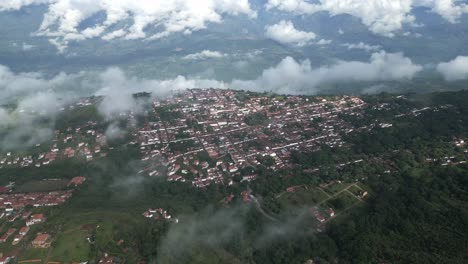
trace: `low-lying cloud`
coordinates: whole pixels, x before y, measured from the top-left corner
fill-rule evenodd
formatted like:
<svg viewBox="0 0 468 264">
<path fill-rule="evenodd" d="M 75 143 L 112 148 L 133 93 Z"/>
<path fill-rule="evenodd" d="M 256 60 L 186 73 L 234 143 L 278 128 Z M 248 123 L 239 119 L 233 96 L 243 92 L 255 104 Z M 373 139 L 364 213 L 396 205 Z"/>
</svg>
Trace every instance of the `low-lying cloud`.
<svg viewBox="0 0 468 264">
<path fill-rule="evenodd" d="M 277 66 L 265 70 L 261 76 L 254 80 L 236 80 L 230 85 L 235 88 L 258 91 L 272 91 L 280 93 L 302 93 L 313 94 L 317 92 L 320 84 L 337 82 L 354 81 L 390 81 L 408 79 L 412 78 L 424 68 L 421 65 L 415 64 L 401 53 L 387 53 L 384 51 L 372 54 L 369 62 L 353 61 L 338 61 L 334 64 L 317 68 L 313 68 L 309 60 L 298 62 L 291 57 L 284 58 Z"/>
<path fill-rule="evenodd" d="M 249 210 L 249 206 L 237 206 L 234 208 L 229 208 L 217 210 L 213 208 L 208 208 L 196 215 L 180 216 L 180 223 L 171 227 L 163 239 L 158 249 L 159 257 L 157 263 L 166 262 L 162 260 L 171 260 L 170 263 L 177 263 L 186 261 L 194 251 L 195 249 L 206 248 L 221 247 L 233 239 L 234 235 L 239 235 L 245 233 L 245 213 Z"/>
<path fill-rule="evenodd" d="M 99 106 L 99 110 L 105 117 L 110 118 L 121 113 L 130 111 L 137 112 L 142 111 L 141 106 L 133 96 L 133 94 L 144 92 L 151 93 L 153 97 L 162 97 L 166 96 L 172 92 L 176 92 L 190 88 L 226 88 L 226 85 L 222 82 L 206 79 L 188 79 L 183 76 L 179 76 L 173 79 L 161 80 L 150 80 L 133 77 L 128 77 L 126 73 L 119 68 L 110 68 L 99 75 L 99 82 L 98 87 L 102 87 L 94 94 L 105 97 Z"/>
<path fill-rule="evenodd" d="M 220 51 L 203 50 L 203 51 L 196 53 L 190 54 L 183 57 L 182 58 L 182 59 L 187 60 L 197 60 L 214 59 L 218 59 L 223 58 L 228 56 L 227 54 L 219 52 Z"/>
<path fill-rule="evenodd" d="M 468 56 L 458 56 L 458 57 L 451 61 L 438 64 L 437 69 L 438 72 L 442 74 L 447 81 L 453 81 L 464 80 L 468 79 Z"/>
<path fill-rule="evenodd" d="M 349 50 L 357 49 L 359 50 L 363 50 L 369 52 L 373 52 L 381 50 L 383 48 L 379 45 L 370 45 L 363 42 L 358 42 L 360 43 L 345 43 L 340 45 L 344 47 L 345 47 Z"/>
<path fill-rule="evenodd" d="M 40 143 L 52 137 L 55 119 L 62 106 L 70 102 L 78 97 L 80 93 L 89 88 L 86 81 L 83 80 L 85 73 L 69 74 L 61 73 L 51 78 L 48 78 L 39 73 L 32 72 L 28 73 L 14 73 L 7 67 L 0 65 L 0 101 L 0 133 L 3 137 L 0 141 L 0 147 L 10 149 L 21 148 Z"/>
</svg>

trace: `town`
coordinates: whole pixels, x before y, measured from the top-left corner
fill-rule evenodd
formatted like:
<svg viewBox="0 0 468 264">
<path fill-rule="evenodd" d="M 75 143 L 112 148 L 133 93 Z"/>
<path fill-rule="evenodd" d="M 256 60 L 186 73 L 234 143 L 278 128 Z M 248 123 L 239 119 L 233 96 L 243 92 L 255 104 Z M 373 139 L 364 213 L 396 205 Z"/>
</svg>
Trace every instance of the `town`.
<svg viewBox="0 0 468 264">
<path fill-rule="evenodd" d="M 275 170 L 290 167 L 291 151 L 313 151 L 319 149 L 323 143 L 331 147 L 341 147 L 346 144 L 340 134 L 353 132 L 355 128 L 340 118 L 341 114 L 360 116 L 365 103 L 358 97 L 345 96 L 325 97 L 313 97 L 286 96 L 251 95 L 231 90 L 208 89 L 210 90 L 191 89 L 163 101 L 153 102 L 155 121 L 146 123 L 143 128 L 138 129 L 136 136 L 143 156 L 142 160 L 149 164 L 142 172 L 150 176 L 164 176 L 169 181 L 191 182 L 193 186 L 200 188 L 205 187 L 213 183 L 223 183 L 232 184 L 232 178 L 240 173 L 243 169 L 263 165 Z M 243 173 L 242 181 L 252 181 L 258 176 L 254 174 Z"/>
</svg>

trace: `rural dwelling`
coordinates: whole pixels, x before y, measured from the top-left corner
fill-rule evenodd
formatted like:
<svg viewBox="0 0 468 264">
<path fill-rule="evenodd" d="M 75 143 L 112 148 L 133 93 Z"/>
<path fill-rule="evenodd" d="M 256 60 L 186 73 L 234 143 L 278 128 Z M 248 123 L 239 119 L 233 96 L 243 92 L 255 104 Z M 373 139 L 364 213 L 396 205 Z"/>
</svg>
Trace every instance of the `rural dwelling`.
<svg viewBox="0 0 468 264">
<path fill-rule="evenodd" d="M 5 243 L 7 240 L 9 236 L 7 234 L 3 234 L 0 238 L 0 243 Z"/>
<path fill-rule="evenodd" d="M 38 234 L 34 240 L 32 242 L 32 246 L 35 248 L 46 248 L 50 247 L 51 243 L 51 236 L 45 233 L 38 233 Z"/>
<path fill-rule="evenodd" d="M 19 234 L 17 234 L 14 238 L 12 244 L 13 245 L 17 245 L 23 238 L 23 236 Z"/>
<path fill-rule="evenodd" d="M 113 264 L 114 262 L 114 257 L 111 257 L 107 255 L 109 254 L 105 253 L 103 258 L 100 259 L 98 263 L 101 264 Z"/>
<path fill-rule="evenodd" d="M 32 214 L 30 218 L 27 222 L 26 220 L 26 225 L 29 226 L 36 224 L 45 222 L 46 219 L 44 215 L 42 214 L 34 214 L 33 216 Z"/>
<path fill-rule="evenodd" d="M 11 258 L 9 257 L 0 257 L 0 264 L 6 264 L 10 262 Z"/>
<path fill-rule="evenodd" d="M 86 179 L 85 177 L 81 176 L 76 176 L 78 177 L 74 177 L 68 184 L 67 187 L 76 187 L 84 183 Z"/>
<path fill-rule="evenodd" d="M 25 226 L 27 227 L 23 227 L 19 230 L 19 234 L 22 236 L 24 236 L 29 232 L 30 228 L 31 227 Z"/>
</svg>

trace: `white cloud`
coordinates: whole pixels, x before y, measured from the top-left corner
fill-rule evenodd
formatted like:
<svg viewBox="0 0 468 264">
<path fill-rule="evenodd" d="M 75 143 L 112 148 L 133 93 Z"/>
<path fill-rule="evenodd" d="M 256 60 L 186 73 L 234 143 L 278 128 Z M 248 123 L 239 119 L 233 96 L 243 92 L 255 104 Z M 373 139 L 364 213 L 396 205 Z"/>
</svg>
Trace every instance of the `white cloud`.
<svg viewBox="0 0 468 264">
<path fill-rule="evenodd" d="M 31 50 L 35 48 L 37 46 L 33 45 L 32 45 L 25 43 L 22 44 L 22 49 L 25 51 Z"/>
<path fill-rule="evenodd" d="M 0 0 L 0 11 L 18 10 L 25 6 L 33 5 L 46 4 L 52 3 L 56 1 L 57 0 Z"/>
<path fill-rule="evenodd" d="M 438 64 L 437 69 L 437 71 L 441 73 L 447 81 L 451 81 L 464 80 L 468 79 L 468 56 L 458 56 L 458 57 L 451 61 L 443 63 Z"/>
<path fill-rule="evenodd" d="M 0 65 L 0 95 L 0 104 L 10 102 L 32 94 L 49 91 L 60 91 L 64 94 L 68 95 L 79 91 L 78 87 L 83 87 L 80 79 L 84 76 L 84 73 L 70 74 L 61 73 L 51 78 L 47 78 L 41 74 L 36 72 L 13 73 L 7 66 Z"/>
<path fill-rule="evenodd" d="M 307 0 L 268 0 L 266 6 L 269 10 L 275 8 L 279 10 L 301 14 L 311 14 L 323 11 L 330 13 L 332 16 L 344 14 L 351 15 L 358 18 L 374 33 L 390 37 L 394 36 L 395 32 L 401 30 L 404 24 L 411 24 L 415 21 L 415 17 L 411 13 L 412 9 L 417 6 L 427 7 L 450 22 L 455 23 L 464 13 L 468 13 L 468 6 L 457 0 L 355 0 L 318 0 L 315 4 Z"/>
<path fill-rule="evenodd" d="M 304 46 L 310 43 L 317 36 L 312 32 L 308 32 L 297 30 L 292 22 L 283 20 L 277 24 L 265 27 L 266 31 L 265 35 L 269 38 L 281 43 L 286 44 L 291 44 L 299 46 Z"/>
<path fill-rule="evenodd" d="M 324 45 L 328 45 L 332 43 L 332 40 L 322 39 L 321 39 L 315 44 L 323 46 Z"/>
<path fill-rule="evenodd" d="M 12 104 L 9 110 L 0 109 L 0 129 L 8 127 L 7 133 L 0 141 L 0 147 L 10 149 L 20 148 L 33 145 L 48 139 L 53 135 L 53 126 L 55 118 L 61 107 L 79 96 L 87 86 L 81 79 L 84 73 L 70 74 L 61 73 L 51 78 L 46 78 L 42 74 L 33 72 L 27 73 L 15 73 L 5 66 L 0 65 L 0 104 Z"/>
<path fill-rule="evenodd" d="M 159 80 L 155 80 L 141 79 L 133 77 L 129 77 L 119 68 L 110 68 L 99 75 L 97 87 L 102 87 L 94 94 L 105 97 L 99 107 L 99 112 L 107 118 L 110 118 L 121 113 L 130 111 L 137 112 L 141 111 L 140 105 L 134 100 L 132 95 L 136 93 L 145 92 L 150 92 L 155 97 L 167 96 L 170 92 L 184 90 L 190 88 L 225 88 L 227 84 L 215 80 L 203 79 L 188 79 L 183 76 L 179 76 L 173 79 Z"/>
<path fill-rule="evenodd" d="M 358 42 L 360 43 L 345 43 L 341 45 L 341 46 L 345 47 L 350 50 L 353 49 L 359 49 L 364 50 L 370 52 L 377 51 L 381 50 L 382 47 L 378 45 L 370 45 L 363 42 Z"/>
<path fill-rule="evenodd" d="M 448 21 L 452 23 L 456 23 L 460 17 L 464 14 L 468 13 L 468 5 L 464 3 L 459 4 L 456 2 L 463 2 L 460 0 L 414 0 L 415 5 L 424 6 L 431 8 L 433 12 L 438 14 Z"/>
<path fill-rule="evenodd" d="M 155 39 L 167 36 L 173 33 L 180 32 L 186 34 L 206 28 L 207 23 L 221 23 L 223 15 L 238 15 L 242 14 L 252 17 L 256 17 L 256 12 L 251 9 L 249 0 L 137 0 L 22 0 L 7 0 L 2 0 L 0 4 L 0 10 L 17 10 L 24 6 L 35 4 L 48 4 L 48 10 L 37 33 L 38 35 L 50 38 L 52 43 L 63 51 L 69 42 L 99 37 L 108 40 L 115 38 L 134 39 Z M 83 29 L 79 27 L 83 21 L 99 13 L 104 12 L 106 16 L 105 21 Z M 114 26 L 119 22 L 126 25 L 112 32 L 108 32 L 109 27 Z M 147 28 L 161 30 L 153 35 L 147 36 Z"/>
<path fill-rule="evenodd" d="M 205 50 L 202 51 L 197 53 L 187 55 L 183 57 L 183 59 L 188 60 L 196 60 L 215 59 L 223 58 L 229 55 L 217 51 Z"/>
<path fill-rule="evenodd" d="M 232 88 L 260 91 L 269 90 L 281 93 L 312 93 L 317 92 L 317 86 L 321 84 L 331 82 L 358 81 L 385 81 L 409 79 L 422 70 L 422 66 L 415 64 L 408 58 L 404 57 L 402 53 L 385 53 L 384 51 L 372 54 L 369 62 L 351 61 L 339 61 L 335 64 L 318 68 L 312 68 L 310 61 L 306 60 L 299 63 L 289 56 L 283 60 L 276 66 L 265 70 L 261 76 L 254 80 L 235 80 L 232 84 Z"/>
</svg>

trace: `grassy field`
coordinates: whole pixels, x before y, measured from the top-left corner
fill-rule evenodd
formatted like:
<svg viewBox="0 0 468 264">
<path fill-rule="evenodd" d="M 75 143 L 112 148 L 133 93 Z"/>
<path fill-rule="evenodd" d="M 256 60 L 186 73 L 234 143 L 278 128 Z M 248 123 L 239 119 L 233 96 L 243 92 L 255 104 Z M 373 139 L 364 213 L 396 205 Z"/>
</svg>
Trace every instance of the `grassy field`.
<svg viewBox="0 0 468 264">
<path fill-rule="evenodd" d="M 62 190 L 66 188 L 69 181 L 68 179 L 55 179 L 53 180 L 46 180 L 34 181 L 30 181 L 20 186 L 17 190 L 17 192 L 46 192 L 53 191 Z"/>
<path fill-rule="evenodd" d="M 46 257 L 47 257 L 48 249 L 44 249 L 26 248 L 28 249 L 24 250 L 18 258 L 19 261 L 32 260 L 38 260 L 45 261 Z"/>
<path fill-rule="evenodd" d="M 333 195 L 340 192 L 341 191 L 350 185 L 351 184 L 345 183 L 340 183 L 336 182 L 329 185 L 325 188 L 325 191 L 330 194 Z"/>
<path fill-rule="evenodd" d="M 307 187 L 307 189 L 303 187 L 295 189 L 295 192 L 290 193 L 286 193 L 279 198 L 279 202 L 283 205 L 284 208 L 293 208 L 307 206 L 311 206 L 316 204 L 328 198 L 328 196 L 323 192 L 315 187 Z"/>
<path fill-rule="evenodd" d="M 83 262 L 89 260 L 90 249 L 90 245 L 86 240 L 89 232 L 85 229 L 79 226 L 74 228 L 65 230 L 59 234 L 56 240 L 53 244 L 53 248 L 49 257 L 49 261 L 62 262 L 68 263 L 77 262 Z"/>
<path fill-rule="evenodd" d="M 110 254 L 117 256 L 126 255 L 130 261 L 136 259 L 135 247 L 131 247 L 136 243 L 134 242 L 136 228 L 145 224 L 145 218 L 139 213 L 135 213 L 130 211 L 122 212 L 118 212 L 106 210 L 89 210 L 85 211 L 75 210 L 72 211 L 64 208 L 65 210 L 58 212 L 50 217 L 48 224 L 48 229 L 58 226 L 62 227 L 56 238 L 49 260 L 68 263 L 88 260 L 93 256 L 92 246 L 87 240 L 91 233 L 95 232 L 95 248 L 100 249 L 104 249 Z M 123 247 L 119 247 L 116 243 L 120 240 L 125 240 L 125 245 L 131 248 L 127 254 L 123 254 Z"/>
<path fill-rule="evenodd" d="M 98 256 L 99 252 L 104 250 L 114 256 L 118 256 L 132 263 L 136 263 L 138 258 L 136 234 L 143 234 L 137 230 L 147 225 L 146 220 L 141 214 L 142 210 L 138 209 L 121 211 L 113 210 L 107 210 L 99 208 L 87 210 L 83 210 L 61 206 L 56 207 L 33 209 L 34 213 L 43 212 L 47 217 L 46 222 L 41 224 L 33 225 L 27 236 L 17 245 L 10 244 L 18 231 L 10 237 L 6 243 L 0 243 L 0 252 L 6 253 L 15 252 L 20 261 L 27 260 L 40 260 L 40 264 L 46 259 L 51 262 L 72 263 L 93 260 Z M 31 248 L 31 242 L 36 236 L 38 232 L 44 232 L 48 233 L 52 236 L 53 242 L 51 248 L 44 250 Z M 18 220 L 13 223 L 8 222 L 5 218 L 0 221 L 0 235 L 10 228 L 18 229 L 26 225 L 24 220 Z M 91 244 L 86 240 L 93 232 L 95 235 L 95 245 Z M 118 245 L 119 240 L 125 241 L 122 245 Z M 124 252 L 125 248 L 129 248 L 128 252 Z"/>
</svg>

